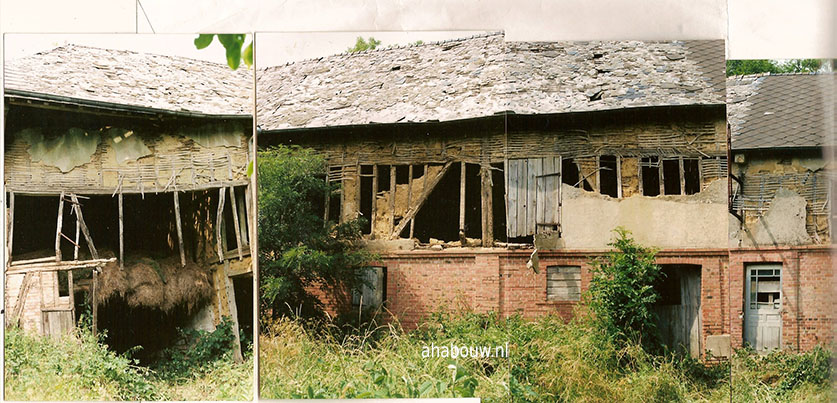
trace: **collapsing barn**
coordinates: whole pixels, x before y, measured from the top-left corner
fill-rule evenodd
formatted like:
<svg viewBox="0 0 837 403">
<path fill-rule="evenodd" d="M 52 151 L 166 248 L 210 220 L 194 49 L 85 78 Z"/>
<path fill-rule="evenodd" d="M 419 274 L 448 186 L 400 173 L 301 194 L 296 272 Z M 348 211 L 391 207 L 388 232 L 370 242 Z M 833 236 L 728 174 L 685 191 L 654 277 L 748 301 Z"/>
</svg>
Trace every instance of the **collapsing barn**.
<svg viewBox="0 0 837 403">
<path fill-rule="evenodd" d="M 730 230 L 730 260 L 732 324 L 732 345 L 748 344 L 762 353 L 778 348 L 805 352 L 817 345 L 830 346 L 833 340 L 834 317 L 837 301 L 833 294 L 834 286 L 832 224 L 833 216 L 830 183 L 834 178 L 834 168 L 823 153 L 834 148 L 835 108 L 834 96 L 837 75 L 827 74 L 808 74 L 753 75 L 730 78 L 727 83 L 732 156 L 730 212 L 734 216 Z"/>
<path fill-rule="evenodd" d="M 316 149 L 329 161 L 328 179 L 342 184 L 323 214 L 339 220 L 366 217 L 368 245 L 381 253 L 378 299 L 407 326 L 413 326 L 431 311 L 455 302 L 474 310 L 533 316 L 556 312 L 568 318 L 590 279 L 590 260 L 606 251 L 614 228 L 625 226 L 640 243 L 661 248 L 658 261 L 679 280 L 660 285 L 669 297 L 660 308 L 665 317 L 684 328 L 667 331 L 669 343 L 698 355 L 709 349 L 717 357 L 728 353 L 728 310 L 725 305 L 726 231 L 727 176 L 723 41 L 507 43 L 500 33 L 464 39 L 334 56 L 268 68 L 257 72 L 259 145 L 295 144 Z"/>
<path fill-rule="evenodd" d="M 227 316 L 233 320 L 236 338 L 240 327 L 252 331 L 252 243 L 254 212 L 248 167 L 253 155 L 251 102 L 252 81 L 246 72 L 234 71 L 223 65 L 178 58 L 75 46 L 67 46 L 6 63 L 5 71 L 5 105 L 6 279 L 7 325 L 19 324 L 25 329 L 53 335 L 69 331 L 86 311 L 94 330 L 107 329 L 108 344 L 120 352 L 141 344 L 148 355 L 173 343 L 177 327 L 193 327 L 211 330 Z"/>
</svg>

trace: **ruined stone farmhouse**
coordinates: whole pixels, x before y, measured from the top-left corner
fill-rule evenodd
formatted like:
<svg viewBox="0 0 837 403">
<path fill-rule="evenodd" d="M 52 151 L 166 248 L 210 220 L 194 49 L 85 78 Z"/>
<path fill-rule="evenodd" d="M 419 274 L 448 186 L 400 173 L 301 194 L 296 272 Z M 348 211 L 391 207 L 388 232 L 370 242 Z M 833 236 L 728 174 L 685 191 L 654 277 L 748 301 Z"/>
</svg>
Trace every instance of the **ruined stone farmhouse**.
<svg viewBox="0 0 837 403">
<path fill-rule="evenodd" d="M 731 130 L 730 267 L 731 334 L 733 347 L 748 343 L 761 352 L 779 348 L 803 351 L 818 345 L 829 345 L 832 340 L 835 307 L 834 288 L 831 193 L 830 183 L 834 178 L 834 167 L 824 153 L 833 151 L 835 119 L 834 110 L 835 74 L 807 74 L 756 75 L 730 78 L 727 83 L 729 121 Z"/>
<path fill-rule="evenodd" d="M 257 72 L 257 124 L 259 147 L 286 143 L 314 148 L 328 160 L 328 179 L 342 184 L 324 208 L 324 216 L 343 221 L 364 216 L 367 245 L 382 257 L 368 272 L 376 287 L 365 287 L 362 300 L 381 304 L 409 328 L 435 310 L 449 307 L 530 317 L 553 313 L 569 318 L 591 278 L 591 260 L 607 252 L 615 227 L 626 227 L 639 243 L 660 249 L 657 261 L 668 275 L 659 286 L 663 297 L 657 307 L 665 342 L 698 356 L 709 350 L 716 356 L 726 355 L 729 343 L 727 130 L 725 108 L 724 48 L 723 41 L 511 42 L 500 33 L 455 40 L 337 55 L 266 68 Z M 333 297 L 334 290 L 321 290 L 333 310 L 353 309 L 348 300 Z"/>
<path fill-rule="evenodd" d="M 231 317 L 238 337 L 238 327 L 252 328 L 252 254 L 253 189 L 246 171 L 255 151 L 252 136 L 252 72 L 230 70 L 226 65 L 180 58 L 69 45 L 5 63 L 5 173 L 4 177 L 6 214 L 5 285 L 6 324 L 45 334 L 58 334 L 70 331 L 84 314 L 95 331 L 108 329 L 108 344 L 119 350 L 139 344 L 150 350 L 170 344 L 178 326 L 212 330 L 225 317 Z"/>
</svg>

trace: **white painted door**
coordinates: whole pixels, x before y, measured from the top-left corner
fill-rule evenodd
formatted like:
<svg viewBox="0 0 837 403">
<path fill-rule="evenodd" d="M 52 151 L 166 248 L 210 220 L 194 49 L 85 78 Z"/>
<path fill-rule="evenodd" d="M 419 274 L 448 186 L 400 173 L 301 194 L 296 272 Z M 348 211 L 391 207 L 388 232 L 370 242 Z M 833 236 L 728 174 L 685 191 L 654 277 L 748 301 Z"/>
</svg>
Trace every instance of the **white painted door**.
<svg viewBox="0 0 837 403">
<path fill-rule="evenodd" d="M 781 264 L 759 264 L 757 265 L 748 265 L 746 269 L 745 312 L 745 342 L 749 343 L 756 351 L 763 352 L 781 348 L 781 331 L 782 327 L 781 308 L 782 295 L 781 288 Z"/>
</svg>

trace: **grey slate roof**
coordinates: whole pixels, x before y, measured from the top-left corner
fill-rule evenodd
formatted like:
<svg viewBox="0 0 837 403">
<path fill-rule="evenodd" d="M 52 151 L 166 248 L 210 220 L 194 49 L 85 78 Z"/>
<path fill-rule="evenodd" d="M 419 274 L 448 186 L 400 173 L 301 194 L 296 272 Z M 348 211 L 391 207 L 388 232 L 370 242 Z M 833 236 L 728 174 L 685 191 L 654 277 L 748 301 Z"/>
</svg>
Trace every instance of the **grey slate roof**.
<svg viewBox="0 0 837 403">
<path fill-rule="evenodd" d="M 837 75 L 830 73 L 804 74 L 767 74 L 730 77 L 727 81 L 727 110 L 731 131 L 731 149 L 795 148 L 800 147 L 817 147 L 834 144 L 835 110 L 834 94 L 837 89 Z"/>
<path fill-rule="evenodd" d="M 68 45 L 26 57 L 6 61 L 4 68 L 6 90 L 17 90 L 90 101 L 157 109 L 175 112 L 187 112 L 211 115 L 252 115 L 252 72 L 246 69 L 232 70 L 226 65 L 184 58 L 72 45 Z"/>
<path fill-rule="evenodd" d="M 631 41 L 581 42 L 505 42 L 502 32 L 468 38 L 325 57 L 266 68 L 257 72 L 258 125 L 265 130 L 274 130 L 382 123 L 444 121 L 487 116 L 508 111 L 521 114 L 538 114 L 653 106 L 724 103 L 724 41 L 649 42 Z"/>
</svg>

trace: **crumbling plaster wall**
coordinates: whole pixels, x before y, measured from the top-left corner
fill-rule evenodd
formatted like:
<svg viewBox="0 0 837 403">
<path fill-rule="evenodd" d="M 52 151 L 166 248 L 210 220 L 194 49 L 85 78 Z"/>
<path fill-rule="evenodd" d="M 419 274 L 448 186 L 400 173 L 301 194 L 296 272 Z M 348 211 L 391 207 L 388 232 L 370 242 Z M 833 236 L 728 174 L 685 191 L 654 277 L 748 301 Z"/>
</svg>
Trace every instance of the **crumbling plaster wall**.
<svg viewBox="0 0 837 403">
<path fill-rule="evenodd" d="M 236 136 L 240 142 L 238 146 L 217 145 L 206 147 L 189 137 L 189 129 L 180 132 L 161 129 L 141 129 L 137 135 L 152 153 L 135 160 L 117 162 L 117 154 L 109 139 L 100 141 L 89 161 L 64 173 L 54 166 L 33 161 L 28 151 L 31 145 L 16 135 L 5 147 L 5 180 L 7 189 L 15 191 L 38 191 L 52 193 L 62 189 L 71 190 L 84 189 L 91 193 L 109 193 L 121 186 L 124 191 L 151 192 L 170 190 L 175 187 L 181 190 L 199 188 L 211 182 L 246 181 L 246 168 L 249 156 L 246 128 L 242 126 L 230 132 L 220 132 L 220 137 Z M 86 130 L 91 135 L 100 135 L 98 130 Z"/>
<path fill-rule="evenodd" d="M 639 195 L 618 199 L 574 188 L 565 184 L 562 188 L 562 235 L 567 249 L 596 249 L 609 248 L 608 244 L 613 238 L 613 229 L 620 226 L 632 232 L 634 238 L 641 244 L 661 248 L 726 248 L 728 234 L 723 225 L 717 225 L 727 221 L 727 184 L 725 180 L 716 180 L 698 194 L 687 196 L 677 196 L 673 195 L 649 197 Z"/>
<path fill-rule="evenodd" d="M 818 244 L 830 243 L 828 178 L 832 168 L 824 159 L 811 153 L 804 153 L 800 156 L 773 154 L 748 153 L 739 155 L 744 156 L 744 162 L 733 163 L 733 173 L 744 182 L 743 187 L 733 180 L 733 192 L 737 195 L 734 207 L 744 218 L 743 222 L 733 218 L 730 227 L 730 247 L 739 247 Z"/>
</svg>

